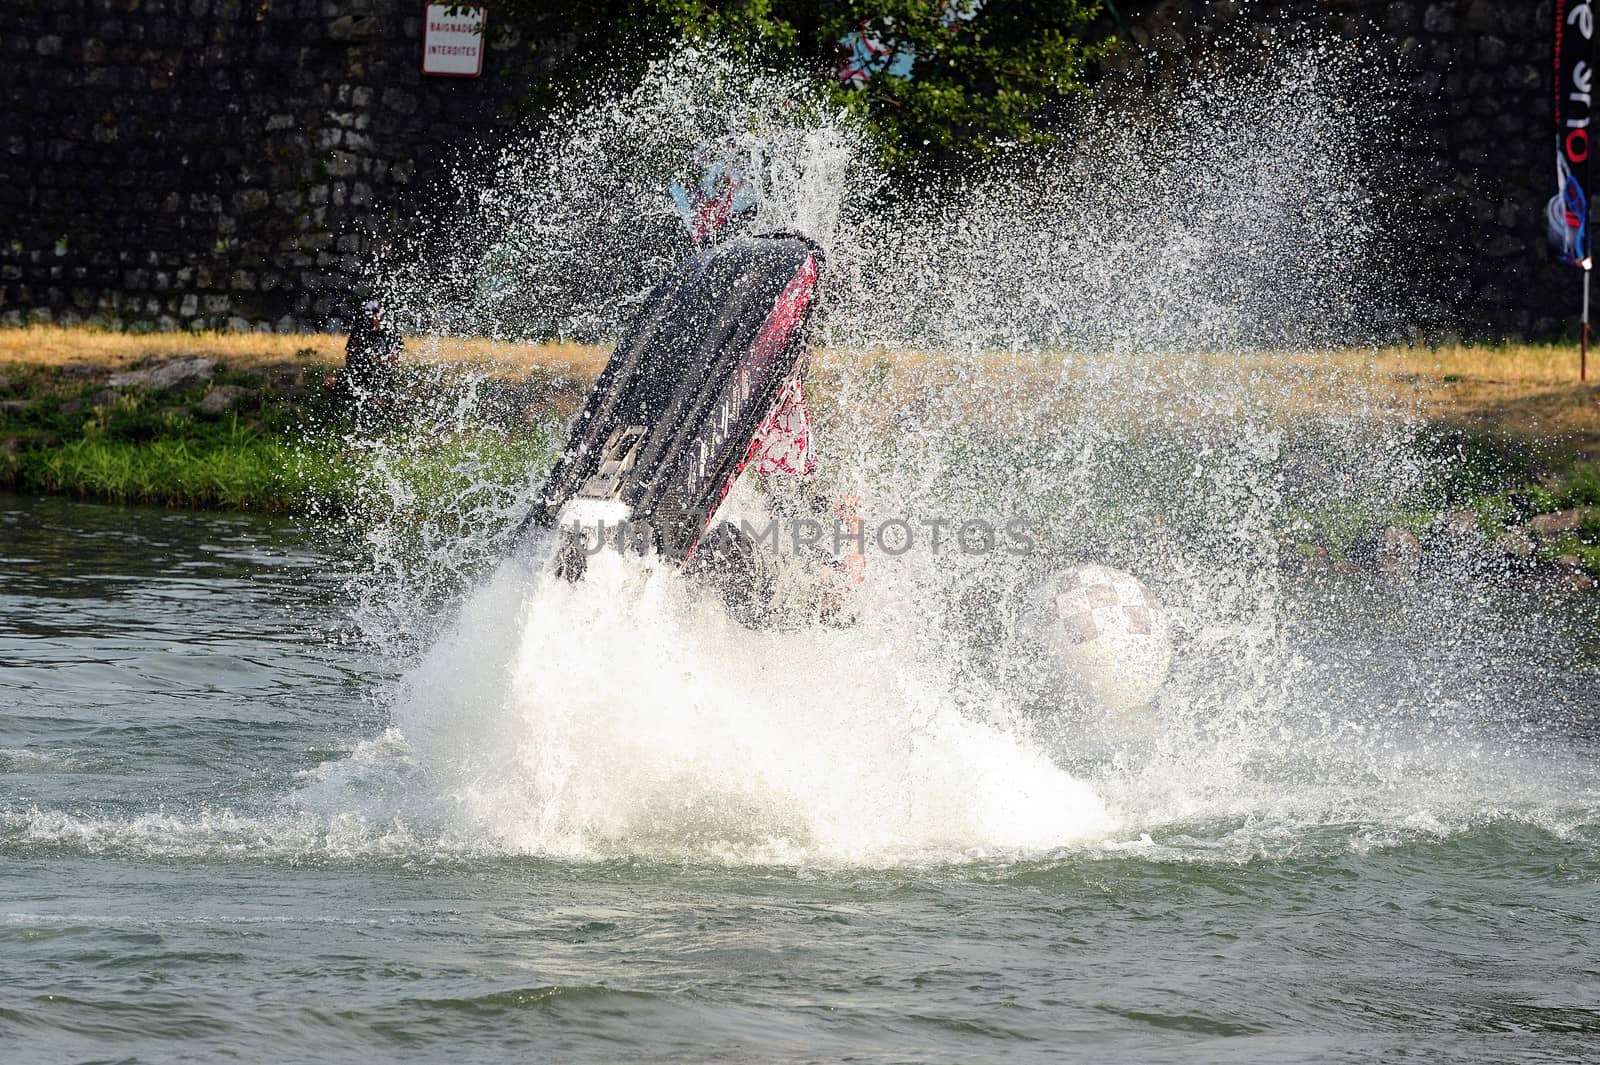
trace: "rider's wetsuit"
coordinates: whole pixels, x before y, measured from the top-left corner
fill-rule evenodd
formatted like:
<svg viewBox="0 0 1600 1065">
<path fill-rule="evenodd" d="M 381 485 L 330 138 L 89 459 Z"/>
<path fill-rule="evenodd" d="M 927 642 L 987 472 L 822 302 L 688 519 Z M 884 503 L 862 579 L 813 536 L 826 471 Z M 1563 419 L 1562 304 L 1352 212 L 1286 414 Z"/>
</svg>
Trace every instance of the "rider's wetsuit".
<svg viewBox="0 0 1600 1065">
<path fill-rule="evenodd" d="M 852 531 L 859 530 L 859 517 L 845 501 L 831 503 L 816 492 L 811 482 L 815 469 L 801 368 L 790 378 L 752 440 L 739 471 L 751 470 L 768 481 L 773 517 L 790 520 L 809 519 L 831 530 L 835 521 Z M 727 520 L 715 524 L 704 536 L 685 571 L 706 581 L 720 593 L 733 615 L 749 625 L 770 622 L 777 602 L 778 561 L 762 551 L 745 530 Z M 839 620 L 847 587 L 862 580 L 864 557 L 859 551 L 837 558 L 819 546 L 805 551 L 799 561 L 811 574 L 807 606 L 824 619 Z M 774 541 L 782 548 L 782 537 Z"/>
</svg>

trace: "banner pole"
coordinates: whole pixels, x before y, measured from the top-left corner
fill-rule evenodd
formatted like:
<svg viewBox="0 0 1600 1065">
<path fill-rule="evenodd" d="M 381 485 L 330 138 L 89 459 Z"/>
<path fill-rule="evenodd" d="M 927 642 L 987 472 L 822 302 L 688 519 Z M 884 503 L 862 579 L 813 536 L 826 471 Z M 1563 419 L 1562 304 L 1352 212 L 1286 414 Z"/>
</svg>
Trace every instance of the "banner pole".
<svg viewBox="0 0 1600 1065">
<path fill-rule="evenodd" d="M 1586 265 L 1584 271 L 1584 275 L 1582 315 L 1582 328 L 1580 352 L 1580 382 L 1586 382 L 1586 369 L 1590 327 L 1590 281 L 1593 271 Z"/>
</svg>

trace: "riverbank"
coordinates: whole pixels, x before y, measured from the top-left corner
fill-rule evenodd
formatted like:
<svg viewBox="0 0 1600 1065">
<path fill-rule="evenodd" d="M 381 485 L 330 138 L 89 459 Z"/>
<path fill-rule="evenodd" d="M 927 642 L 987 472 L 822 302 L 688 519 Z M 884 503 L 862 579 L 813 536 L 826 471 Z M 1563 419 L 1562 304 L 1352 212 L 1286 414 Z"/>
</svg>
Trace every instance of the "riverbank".
<svg viewBox="0 0 1600 1065">
<path fill-rule="evenodd" d="M 360 490 L 368 457 L 324 381 L 342 362 L 344 338 L 330 335 L 132 334 L 36 327 L 0 331 L 0 487 L 110 501 L 199 508 L 291 512 L 347 506 Z M 1394 513 L 1311 513 L 1299 531 L 1284 534 L 1291 558 L 1307 563 L 1405 572 L 1470 534 L 1482 553 L 1516 565 L 1543 565 L 1580 586 L 1600 576 L 1600 386 L 1576 383 L 1576 352 L 1555 345 L 1321 353 L 1310 377 L 1303 356 L 1261 356 L 1264 373 L 1291 366 L 1306 384 L 1295 402 L 1318 409 L 1341 401 L 1352 375 L 1360 375 L 1363 401 L 1418 414 L 1430 425 L 1425 445 L 1458 456 L 1449 483 L 1439 484 L 1426 504 Z M 474 339 L 409 338 L 406 355 L 417 430 L 388 474 L 402 477 L 420 512 L 485 480 L 512 490 L 548 459 L 557 429 L 575 412 L 607 355 L 602 346 L 513 344 Z M 822 394 L 863 357 L 825 350 L 812 371 Z M 956 365 L 944 356 L 876 353 L 866 359 L 915 365 L 921 384 Z"/>
<path fill-rule="evenodd" d="M 1511 570 L 1541 567 L 1562 582 L 1587 591 L 1600 579 L 1600 360 L 1592 357 L 1588 382 L 1578 381 L 1579 354 L 1574 345 L 1545 344 L 1393 350 L 1376 353 L 1347 353 L 1331 361 L 1342 370 L 1361 372 L 1372 382 L 1379 402 L 1419 416 L 1427 426 L 1419 442 L 1449 473 L 1430 489 L 1424 506 L 1401 514 L 1360 516 L 1337 534 L 1297 546 L 1299 557 L 1402 574 L 1413 572 L 1431 556 L 1490 563 Z"/>
<path fill-rule="evenodd" d="M 348 505 L 359 491 L 370 450 L 370 434 L 353 432 L 348 413 L 326 382 L 342 363 L 344 337 L 309 335 L 130 335 L 85 329 L 34 328 L 0 331 L 0 487 L 121 503 L 264 512 L 326 511 Z M 390 470 L 426 501 L 464 490 L 464 476 L 516 482 L 549 456 L 549 423 L 574 412 L 585 388 L 566 373 L 555 348 L 544 367 L 510 373 L 496 367 L 502 357 L 494 345 L 472 342 L 446 346 L 408 344 L 407 417 L 373 432 L 416 432 Z M 453 415 L 455 432 L 441 433 L 437 422 Z M 461 409 L 464 394 L 471 392 L 471 410 Z"/>
<path fill-rule="evenodd" d="M 293 509 L 308 494 L 332 490 L 331 469 L 324 455 L 296 447 L 293 436 L 307 419 L 306 402 L 323 375 L 321 364 L 229 359 L 182 350 L 171 354 L 117 358 L 95 349 L 100 337 L 89 333 L 73 358 L 58 358 L 64 331 L 29 330 L 53 343 L 42 351 L 17 350 L 17 336 L 0 361 L 0 482 L 14 489 L 49 492 L 112 501 L 191 507 L 277 511 Z"/>
</svg>

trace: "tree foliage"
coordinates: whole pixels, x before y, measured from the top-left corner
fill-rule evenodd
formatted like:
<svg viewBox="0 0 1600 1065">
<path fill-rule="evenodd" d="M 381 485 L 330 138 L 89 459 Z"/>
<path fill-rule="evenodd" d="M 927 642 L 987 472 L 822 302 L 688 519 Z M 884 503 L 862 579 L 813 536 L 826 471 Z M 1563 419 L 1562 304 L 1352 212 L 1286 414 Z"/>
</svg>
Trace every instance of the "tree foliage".
<svg viewBox="0 0 1600 1065">
<path fill-rule="evenodd" d="M 533 87 L 535 104 L 609 77 L 626 78 L 675 41 L 686 40 L 731 49 L 751 58 L 797 63 L 829 81 L 838 103 L 862 116 L 892 167 L 902 170 L 922 162 L 946 164 L 989 155 L 1001 145 L 1049 140 L 1037 118 L 1054 102 L 1084 90 L 1084 75 L 1113 42 L 1097 29 L 1100 0 L 596 0 L 501 0 L 492 11 L 498 27 L 512 29 L 532 50 L 545 82 Z M 840 83 L 837 72 L 849 53 L 844 40 L 854 33 L 874 41 L 887 53 L 853 84 Z"/>
</svg>

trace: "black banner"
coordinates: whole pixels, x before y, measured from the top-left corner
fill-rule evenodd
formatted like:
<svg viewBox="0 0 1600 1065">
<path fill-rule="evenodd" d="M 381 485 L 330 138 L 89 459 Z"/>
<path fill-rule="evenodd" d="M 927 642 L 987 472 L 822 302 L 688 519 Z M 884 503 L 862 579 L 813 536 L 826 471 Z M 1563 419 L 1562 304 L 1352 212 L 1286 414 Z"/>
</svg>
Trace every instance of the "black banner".
<svg viewBox="0 0 1600 1065">
<path fill-rule="evenodd" d="M 1595 12 L 1592 0 L 1555 0 L 1554 68 L 1558 190 L 1547 207 L 1548 234 L 1558 261 L 1589 269 L 1588 191 L 1590 174 L 1593 50 Z"/>
</svg>

